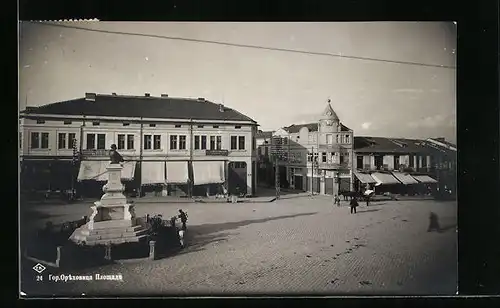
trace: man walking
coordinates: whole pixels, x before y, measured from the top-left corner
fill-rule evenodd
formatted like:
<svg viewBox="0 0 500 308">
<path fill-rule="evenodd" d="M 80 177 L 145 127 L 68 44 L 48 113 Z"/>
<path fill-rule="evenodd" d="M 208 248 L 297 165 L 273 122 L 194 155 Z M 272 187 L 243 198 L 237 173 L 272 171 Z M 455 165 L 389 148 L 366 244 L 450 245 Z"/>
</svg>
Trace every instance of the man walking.
<svg viewBox="0 0 500 308">
<path fill-rule="evenodd" d="M 180 218 L 182 225 L 182 226 L 181 230 L 186 231 L 187 227 L 186 228 L 187 216 L 188 218 L 187 213 L 186 213 L 181 209 L 179 209 L 179 213 L 181 213 L 177 216 Z"/>
<path fill-rule="evenodd" d="M 350 213 L 353 214 L 353 213 L 356 214 L 356 208 L 358 205 L 357 197 L 355 197 L 351 200 L 350 205 Z"/>
</svg>

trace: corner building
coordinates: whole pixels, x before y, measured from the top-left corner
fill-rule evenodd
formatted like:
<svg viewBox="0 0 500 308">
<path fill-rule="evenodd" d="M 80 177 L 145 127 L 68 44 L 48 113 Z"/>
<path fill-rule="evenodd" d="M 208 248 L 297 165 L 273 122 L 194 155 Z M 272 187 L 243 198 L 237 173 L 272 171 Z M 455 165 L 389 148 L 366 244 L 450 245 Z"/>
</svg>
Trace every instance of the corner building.
<svg viewBox="0 0 500 308">
<path fill-rule="evenodd" d="M 180 196 L 213 195 L 222 191 L 223 186 L 230 191 L 250 195 L 255 194 L 256 180 L 255 137 L 257 130 L 257 122 L 233 109 L 204 99 L 172 98 L 165 94 L 155 98 L 147 93 L 143 96 L 129 96 L 86 93 L 85 97 L 36 107 L 29 107 L 20 113 L 20 143 L 21 189 L 25 191 L 40 191 L 59 192 L 75 189 L 78 195 L 100 195 L 103 182 L 107 181 L 105 168 L 109 161 L 109 149 L 112 144 L 116 144 L 125 161 L 122 178 L 128 191 L 152 192 L 164 195 Z"/>
</svg>

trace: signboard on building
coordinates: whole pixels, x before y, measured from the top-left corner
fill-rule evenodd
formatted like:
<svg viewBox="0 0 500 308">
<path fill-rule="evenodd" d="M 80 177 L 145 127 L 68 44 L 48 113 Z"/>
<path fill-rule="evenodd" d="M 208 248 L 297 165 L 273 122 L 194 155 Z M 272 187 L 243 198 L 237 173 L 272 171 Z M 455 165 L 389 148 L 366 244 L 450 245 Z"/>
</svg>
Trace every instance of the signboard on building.
<svg viewBox="0 0 500 308">
<path fill-rule="evenodd" d="M 94 157 L 98 156 L 99 157 L 104 156 L 108 156 L 108 158 L 110 154 L 110 150 L 106 149 L 84 149 L 86 150 L 82 150 L 81 153 L 83 157 Z"/>
<path fill-rule="evenodd" d="M 228 150 L 224 150 L 220 149 L 221 150 L 206 150 L 206 155 L 209 156 L 228 156 L 229 151 Z"/>
</svg>

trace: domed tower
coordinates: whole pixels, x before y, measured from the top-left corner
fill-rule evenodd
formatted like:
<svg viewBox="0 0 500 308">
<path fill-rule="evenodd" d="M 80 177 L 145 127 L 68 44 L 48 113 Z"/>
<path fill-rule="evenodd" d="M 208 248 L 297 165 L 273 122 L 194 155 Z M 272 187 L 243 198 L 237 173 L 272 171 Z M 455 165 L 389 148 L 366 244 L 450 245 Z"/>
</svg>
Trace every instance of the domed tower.
<svg viewBox="0 0 500 308">
<path fill-rule="evenodd" d="M 340 121 L 337 115 L 333 109 L 330 103 L 331 101 L 332 100 L 328 99 L 326 108 L 324 110 L 319 120 L 319 132 L 322 133 L 335 133 L 340 131 Z"/>
</svg>

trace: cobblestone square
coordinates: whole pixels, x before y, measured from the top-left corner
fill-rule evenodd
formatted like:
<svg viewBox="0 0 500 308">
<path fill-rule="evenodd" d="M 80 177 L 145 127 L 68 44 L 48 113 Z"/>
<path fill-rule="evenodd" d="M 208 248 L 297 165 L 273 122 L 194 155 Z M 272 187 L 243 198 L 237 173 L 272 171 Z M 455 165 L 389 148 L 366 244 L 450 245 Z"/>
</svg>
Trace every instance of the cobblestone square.
<svg viewBox="0 0 500 308">
<path fill-rule="evenodd" d="M 456 202 L 437 202 L 432 200 L 412 201 L 376 201 L 367 208 L 363 203 L 356 214 L 350 214 L 348 206 L 334 207 L 331 198 L 320 196 L 304 196 L 267 203 L 184 203 L 146 203 L 136 205 L 137 215 L 162 213 L 166 217 L 173 216 L 180 207 L 189 214 L 187 241 L 187 247 L 178 254 L 159 260 L 144 262 L 123 262 L 83 271 L 65 272 L 49 269 L 43 272 L 44 282 L 35 282 L 36 273 L 30 269 L 35 264 L 27 264 L 24 269 L 22 291 L 29 295 L 111 295 L 226 294 L 271 293 L 275 294 L 294 293 L 323 294 L 402 294 L 456 294 L 457 276 Z M 77 219 L 89 212 L 88 205 L 44 205 L 37 210 L 47 215 L 37 222 Z M 77 275 L 122 275 L 124 281 L 54 282 L 46 281 L 49 274 L 62 274 Z M 442 232 L 427 232 L 430 211 L 439 217 Z"/>
</svg>

